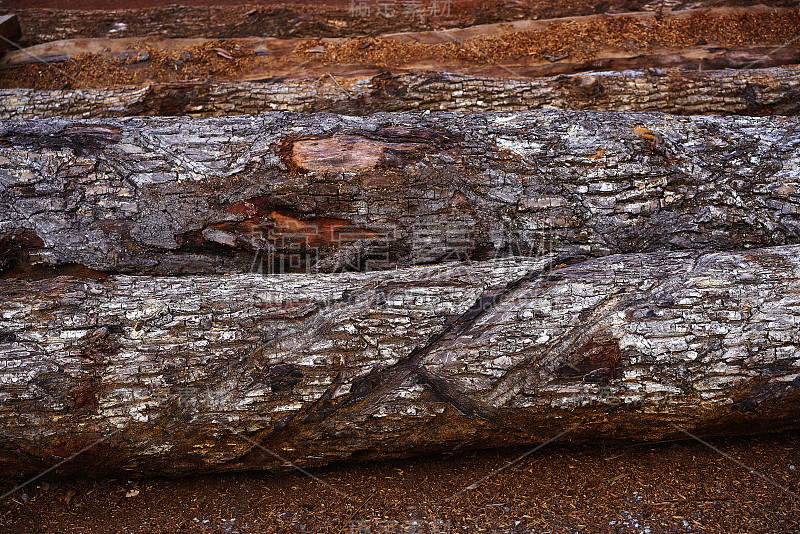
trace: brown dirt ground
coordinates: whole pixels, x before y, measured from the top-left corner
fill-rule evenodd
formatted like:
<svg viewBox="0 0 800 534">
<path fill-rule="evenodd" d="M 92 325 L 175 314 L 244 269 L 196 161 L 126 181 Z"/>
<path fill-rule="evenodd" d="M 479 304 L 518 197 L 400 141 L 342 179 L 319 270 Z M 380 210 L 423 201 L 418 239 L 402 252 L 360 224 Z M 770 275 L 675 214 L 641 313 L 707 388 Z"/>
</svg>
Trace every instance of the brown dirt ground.
<svg viewBox="0 0 800 534">
<path fill-rule="evenodd" d="M 45 484 L 38 480 L 0 503 L 0 533 L 165 533 L 380 532 L 639 533 L 775 533 L 800 531 L 800 499 L 779 489 L 696 441 L 658 444 L 637 444 L 608 447 L 547 446 L 494 476 L 477 488 L 448 501 L 447 497 L 468 486 L 522 454 L 526 449 L 506 449 L 315 469 L 313 474 L 351 498 L 343 497 L 299 472 L 284 474 L 252 473 L 217 475 L 178 479 L 52 480 Z M 800 433 L 758 437 L 711 440 L 716 447 L 790 490 L 800 492 Z M 5 491 L 13 487 L 7 482 L 0 489 Z"/>
<path fill-rule="evenodd" d="M 571 59 L 586 60 L 609 48 L 646 53 L 656 46 L 679 48 L 698 45 L 738 46 L 755 45 L 782 45 L 800 34 L 800 12 L 731 13 L 713 16 L 701 14 L 687 18 L 665 17 L 644 22 L 632 17 L 617 17 L 578 22 L 555 23 L 542 30 L 513 32 L 497 36 L 472 38 L 461 43 L 426 44 L 398 41 L 386 38 L 358 37 L 327 45 L 324 53 L 307 52 L 321 43 L 317 40 L 303 40 L 289 56 L 258 59 L 260 70 L 273 68 L 277 74 L 293 66 L 305 65 L 307 67 L 353 64 L 370 65 L 381 68 L 397 67 L 426 60 L 443 60 L 462 65 L 504 64 L 512 61 L 516 65 L 544 61 L 547 57 L 568 54 Z M 136 54 L 124 59 L 101 54 L 87 54 L 53 64 L 33 63 L 0 72 L 0 88 L 25 87 L 40 89 L 61 89 L 120 86 L 183 80 L 232 80 L 247 72 L 256 62 L 255 54 L 232 40 L 210 42 L 177 51 L 168 51 L 143 44 L 136 50 L 149 54 L 147 61 L 139 61 Z"/>
</svg>

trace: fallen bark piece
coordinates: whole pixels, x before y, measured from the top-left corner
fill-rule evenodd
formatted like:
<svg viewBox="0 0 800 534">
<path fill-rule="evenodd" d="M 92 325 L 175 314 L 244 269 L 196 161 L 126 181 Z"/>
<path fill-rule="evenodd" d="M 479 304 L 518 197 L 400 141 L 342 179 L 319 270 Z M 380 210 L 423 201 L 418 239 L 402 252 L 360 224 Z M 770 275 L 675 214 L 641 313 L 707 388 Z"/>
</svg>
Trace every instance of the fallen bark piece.
<svg viewBox="0 0 800 534">
<path fill-rule="evenodd" d="M 800 111 L 800 67 L 762 69 L 697 71 L 649 69 L 636 71 L 596 72 L 538 78 L 498 78 L 451 74 L 383 74 L 340 81 L 347 89 L 327 76 L 314 80 L 227 83 L 199 82 L 182 82 L 122 88 L 47 91 L 27 89 L 0 89 L 0 118 L 40 119 L 57 117 L 73 119 L 145 115 L 154 116 L 215 116 L 259 113 L 267 111 L 330 112 L 352 115 L 363 115 L 381 111 L 396 112 L 419 110 L 444 111 L 521 111 L 549 107 L 633 112 L 652 111 L 684 115 L 707 114 L 736 115 L 797 115 Z"/>
<path fill-rule="evenodd" d="M 385 272 L 324 275 L 143 277 L 113 276 L 103 281 L 65 277 L 34 283 L 18 279 L 0 279 L 3 309 L 0 313 L 0 428 L 0 473 L 21 475 L 39 471 L 100 440 L 104 440 L 60 468 L 61 472 L 168 474 L 288 467 L 271 453 L 302 466 L 468 448 L 541 442 L 569 429 L 564 439 L 572 442 L 668 439 L 683 436 L 672 424 L 702 435 L 775 431 L 798 427 L 800 413 L 797 345 L 800 303 L 800 245 L 727 253 L 680 252 L 618 255 L 584 261 L 568 257 L 517 258 L 404 269 Z"/>
<path fill-rule="evenodd" d="M 75 264 L 101 271 L 155 274 L 234 272 L 326 272 L 383 269 L 435 262 L 557 252 L 594 255 L 674 249 L 739 249 L 799 242 L 800 126 L 796 118 L 701 117 L 547 110 L 505 114 L 377 114 L 366 117 L 284 113 L 208 119 L 137 118 L 90 121 L 0 121 L 0 250 L 7 269 L 14 261 L 54 266 Z"/>
</svg>

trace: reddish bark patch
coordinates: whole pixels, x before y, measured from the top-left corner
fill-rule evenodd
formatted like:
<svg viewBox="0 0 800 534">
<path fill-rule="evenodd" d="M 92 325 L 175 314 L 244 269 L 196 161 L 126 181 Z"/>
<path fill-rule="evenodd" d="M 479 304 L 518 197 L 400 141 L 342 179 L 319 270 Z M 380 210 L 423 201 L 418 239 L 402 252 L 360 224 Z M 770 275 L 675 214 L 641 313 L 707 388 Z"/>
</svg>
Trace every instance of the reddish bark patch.
<svg viewBox="0 0 800 534">
<path fill-rule="evenodd" d="M 278 153 L 289 169 L 301 172 L 359 172 L 380 167 L 390 167 L 401 168 L 420 159 L 428 151 L 443 148 L 458 137 L 447 132 L 425 127 L 387 126 L 374 131 L 358 131 L 321 137 L 286 138 L 279 147 Z"/>
<path fill-rule="evenodd" d="M 72 396 L 74 404 L 74 408 L 96 408 L 99 404 L 96 391 L 92 386 L 84 386 L 73 391 Z"/>
<path fill-rule="evenodd" d="M 304 239 L 309 246 L 322 247 L 337 246 L 345 243 L 368 238 L 376 238 L 381 235 L 373 231 L 355 226 L 349 221 L 341 219 L 324 217 L 311 219 L 306 221 L 272 211 L 269 216 L 275 223 L 273 230 L 275 237 L 289 239 Z"/>
<path fill-rule="evenodd" d="M 276 262 L 271 268 L 275 272 L 303 272 L 332 251 L 361 240 L 382 238 L 383 234 L 354 224 L 348 220 L 329 217 L 303 219 L 294 211 L 287 209 L 275 210 L 269 197 L 260 197 L 233 205 L 225 211 L 244 214 L 249 217 L 239 222 L 211 224 L 200 233 L 207 243 L 215 243 L 228 247 L 253 251 L 269 264 Z"/>
<path fill-rule="evenodd" d="M 291 159 L 297 167 L 306 171 L 327 172 L 354 172 L 372 169 L 381 165 L 400 167 L 420 157 L 424 144 L 409 142 L 388 142 L 370 139 L 356 135 L 336 135 L 331 137 L 298 140 L 293 143 Z"/>
<path fill-rule="evenodd" d="M 467 196 L 460 191 L 456 190 L 451 197 L 449 206 L 451 210 L 457 212 L 472 211 L 473 207 Z"/>
<path fill-rule="evenodd" d="M 10 235 L 0 235 L 0 272 L 12 267 L 27 259 L 28 253 L 33 249 L 44 247 L 45 243 L 36 233 L 26 230 L 22 230 Z"/>
<path fill-rule="evenodd" d="M 274 204 L 271 196 L 262 196 L 260 197 L 256 197 L 233 205 L 224 210 L 226 213 L 239 214 L 243 214 L 250 218 L 259 218 L 270 213 L 273 209 Z"/>
</svg>

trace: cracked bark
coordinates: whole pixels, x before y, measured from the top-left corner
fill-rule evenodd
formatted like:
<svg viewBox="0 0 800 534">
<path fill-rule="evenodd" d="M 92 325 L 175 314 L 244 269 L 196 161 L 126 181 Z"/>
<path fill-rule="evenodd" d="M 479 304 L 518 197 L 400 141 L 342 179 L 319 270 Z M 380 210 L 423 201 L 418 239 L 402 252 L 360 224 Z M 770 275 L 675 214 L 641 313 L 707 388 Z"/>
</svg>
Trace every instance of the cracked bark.
<svg viewBox="0 0 800 534">
<path fill-rule="evenodd" d="M 35 473 L 106 435 L 104 442 L 64 465 L 64 472 L 106 474 L 124 471 L 151 474 L 286 468 L 236 433 L 240 433 L 299 465 L 402 456 L 425 452 L 539 442 L 577 424 L 566 438 L 572 441 L 656 440 L 677 437 L 671 422 L 703 435 L 795 429 L 800 414 L 797 341 L 800 303 L 800 245 L 729 252 L 692 251 L 636 253 L 586 259 L 561 256 L 500 259 L 366 273 L 261 276 L 252 274 L 157 277 L 115 275 L 105 279 L 63 277 L 35 282 L 18 279 L 0 279 L 3 308 L 0 312 L 0 473 Z"/>
<path fill-rule="evenodd" d="M 36 275 L 23 267 L 30 264 L 144 274 L 224 273 L 257 270 L 264 272 L 328 272 L 382 269 L 445 261 L 547 253 L 598 256 L 617 253 L 688 249 L 730 250 L 797 243 L 800 136 L 795 118 L 701 117 L 546 110 L 503 114 L 377 114 L 362 118 L 321 114 L 276 113 L 215 119 L 140 118 L 81 121 L 0 121 L 0 250 L 10 275 Z"/>
<path fill-rule="evenodd" d="M 48 91 L 25 89 L 0 89 L 0 118 L 32 119 L 58 117 L 72 119 L 149 115 L 213 116 L 260 113 L 266 111 L 325 112 L 360 115 L 381 111 L 519 111 L 549 107 L 611 111 L 653 111 L 677 114 L 797 115 L 800 109 L 800 67 L 746 70 L 690 71 L 652 69 L 639 71 L 605 72 L 527 79 L 494 78 L 453 74 L 381 74 L 356 81 L 348 85 L 347 93 L 329 79 L 261 83 L 251 82 L 231 83 L 185 82 L 158 84 L 142 87 Z"/>
</svg>

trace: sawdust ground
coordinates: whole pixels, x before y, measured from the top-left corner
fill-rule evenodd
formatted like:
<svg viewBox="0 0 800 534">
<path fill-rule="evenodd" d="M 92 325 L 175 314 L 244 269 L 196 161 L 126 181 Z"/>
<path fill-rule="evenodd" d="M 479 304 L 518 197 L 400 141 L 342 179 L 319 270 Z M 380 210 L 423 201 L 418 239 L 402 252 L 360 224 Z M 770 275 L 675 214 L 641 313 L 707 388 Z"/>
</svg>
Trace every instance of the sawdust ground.
<svg viewBox="0 0 800 534">
<path fill-rule="evenodd" d="M 16 494 L 0 503 L 0 532 L 73 533 L 332 533 L 467 532 L 624 534 L 631 533 L 767 533 L 800 531 L 800 499 L 756 476 L 696 441 L 674 443 L 575 447 L 550 445 L 490 478 L 479 487 L 450 500 L 446 499 L 522 454 L 526 449 L 506 449 L 315 469 L 313 474 L 351 498 L 343 497 L 302 474 L 244 473 L 176 479 L 56 480 L 38 481 Z M 800 492 L 800 433 L 746 438 L 712 440 L 713 445 L 792 492 Z M 8 481 L 0 490 L 11 489 Z"/>
</svg>

